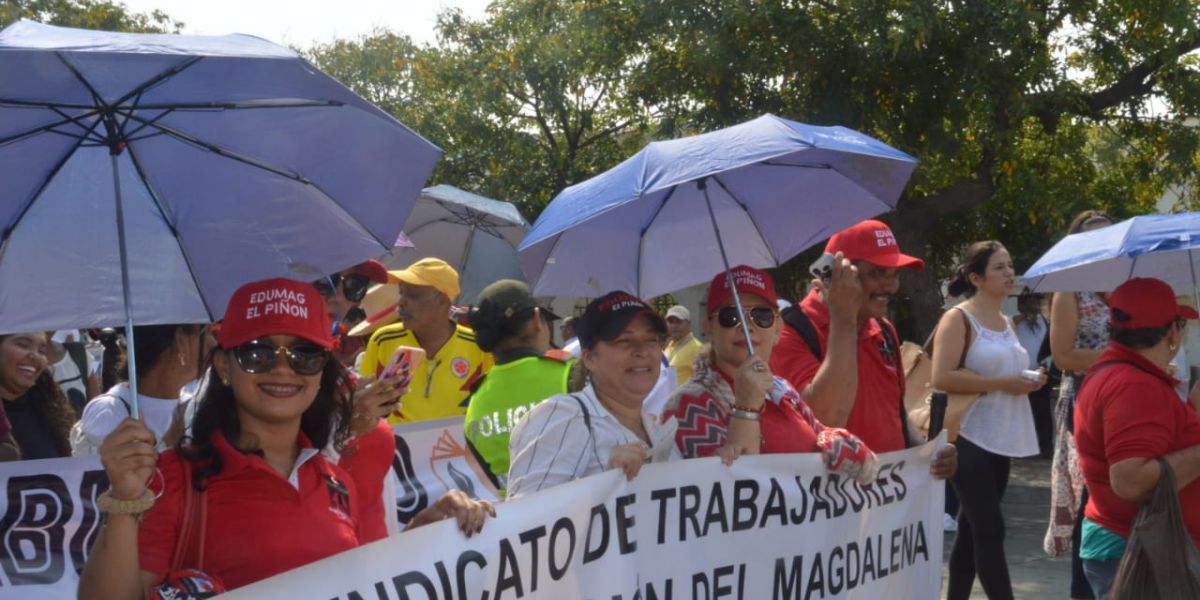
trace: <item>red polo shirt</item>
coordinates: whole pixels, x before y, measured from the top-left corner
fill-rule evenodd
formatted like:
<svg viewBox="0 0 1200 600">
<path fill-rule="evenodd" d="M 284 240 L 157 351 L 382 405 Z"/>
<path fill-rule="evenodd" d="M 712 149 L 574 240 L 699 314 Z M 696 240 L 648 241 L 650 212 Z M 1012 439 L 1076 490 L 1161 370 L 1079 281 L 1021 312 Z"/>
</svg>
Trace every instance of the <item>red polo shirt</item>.
<svg viewBox="0 0 1200 600">
<path fill-rule="evenodd" d="M 207 480 L 207 520 L 202 571 L 221 580 L 230 590 L 336 554 L 385 535 L 380 501 L 362 496 L 352 474 L 318 454 L 310 456 L 295 469 L 298 488 L 277 472 L 263 458 L 236 450 L 218 431 L 211 440 L 222 463 L 221 471 Z M 183 519 L 184 473 L 180 458 L 173 449 L 161 454 L 158 467 L 163 477 L 151 486 L 164 491 L 138 528 L 141 569 L 161 575 L 168 572 Z M 360 440 L 352 469 L 365 479 L 384 476 L 395 446 L 389 451 L 377 430 Z M 298 439 L 304 456 L 312 445 L 302 433 Z M 192 559 L 185 560 L 182 568 L 197 568 Z"/>
<path fill-rule="evenodd" d="M 903 393 L 903 371 L 898 347 L 889 355 L 885 355 L 886 335 L 878 319 L 871 319 L 860 329 L 858 343 L 858 373 L 857 394 L 845 428 L 865 442 L 873 450 L 880 453 L 904 449 L 905 445 L 899 414 Z M 780 340 L 772 351 L 770 366 L 773 373 L 787 379 L 796 390 L 803 391 L 815 377 L 821 363 L 813 354 L 802 338 L 790 327 L 785 325 Z M 799 305 L 811 321 L 817 333 L 822 353 L 826 353 L 830 319 L 828 308 L 821 298 L 818 290 L 813 289 Z M 881 321 L 890 329 L 892 324 Z"/>
<path fill-rule="evenodd" d="M 1116 495 L 1110 485 L 1109 466 L 1129 458 L 1152 459 L 1200 444 L 1200 417 L 1191 405 L 1181 401 L 1174 389 L 1178 381 L 1130 348 L 1113 342 L 1098 361 L 1097 367 L 1108 361 L 1127 361 L 1134 364 L 1111 364 L 1089 378 L 1077 397 L 1075 412 L 1075 437 L 1080 463 L 1090 494 L 1085 514 L 1089 519 L 1127 539 L 1138 507 Z M 1200 546 L 1200 480 L 1195 480 L 1179 492 L 1184 522 L 1193 539 Z"/>
</svg>

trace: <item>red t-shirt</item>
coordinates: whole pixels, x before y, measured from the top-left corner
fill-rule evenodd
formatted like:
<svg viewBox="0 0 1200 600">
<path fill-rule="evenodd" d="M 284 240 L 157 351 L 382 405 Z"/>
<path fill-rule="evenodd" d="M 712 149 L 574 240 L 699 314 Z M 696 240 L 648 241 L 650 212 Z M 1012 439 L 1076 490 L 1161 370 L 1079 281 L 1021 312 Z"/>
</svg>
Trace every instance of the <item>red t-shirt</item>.
<svg viewBox="0 0 1200 600">
<path fill-rule="evenodd" d="M 1115 495 L 1110 485 L 1109 466 L 1129 458 L 1152 459 L 1200 444 L 1200 417 L 1191 405 L 1181 401 L 1174 389 L 1177 383 L 1172 377 L 1128 347 L 1113 342 L 1097 362 L 1097 367 L 1108 361 L 1127 361 L 1135 364 L 1111 364 L 1088 379 L 1076 399 L 1075 416 L 1075 437 L 1080 463 L 1090 495 L 1085 511 L 1085 517 L 1127 539 L 1138 506 Z M 1179 490 L 1184 523 L 1195 541 L 1200 546 L 1200 479 Z"/>
<path fill-rule="evenodd" d="M 674 416 L 678 421 L 675 440 L 684 458 L 710 457 L 726 443 L 732 407 L 720 400 L 710 390 L 705 389 L 698 393 L 677 392 L 676 404 L 663 415 L 664 419 Z M 764 454 L 820 452 L 816 432 L 803 412 L 798 395 L 793 392 L 777 402 L 767 401 L 760 416 L 760 432 L 763 438 L 760 452 Z M 732 389 L 733 381 L 723 373 L 718 373 Z"/>
<path fill-rule="evenodd" d="M 898 347 L 889 352 L 884 351 L 891 345 L 882 326 L 891 327 L 890 323 L 881 326 L 881 319 L 870 319 L 859 331 L 857 363 L 858 377 L 856 397 L 845 428 L 865 442 L 874 452 L 886 452 L 905 449 L 905 444 L 900 417 L 904 376 Z M 773 349 L 770 361 L 771 372 L 789 381 L 795 389 L 802 391 L 812 382 L 821 364 L 797 332 L 785 325 L 779 342 Z M 830 320 L 828 308 L 820 297 L 820 291 L 813 289 L 799 305 L 811 321 L 817 333 L 822 353 L 826 351 Z"/>
<path fill-rule="evenodd" d="M 203 565 L 186 558 L 181 568 L 198 568 L 223 582 L 229 590 L 314 562 L 386 535 L 381 501 L 363 495 L 354 475 L 318 454 L 307 459 L 297 470 L 298 489 L 259 456 L 238 452 L 218 431 L 211 440 L 223 464 L 220 472 L 207 480 L 207 510 Z M 169 570 L 184 515 L 184 472 L 180 458 L 173 449 L 161 454 L 158 467 L 163 477 L 151 485 L 162 493 L 139 527 L 139 556 L 141 569 L 161 575 Z M 383 483 L 379 465 L 389 465 L 395 445 L 389 450 L 377 430 L 363 437 L 353 455 L 357 474 L 365 479 L 379 473 L 379 491 Z M 302 449 L 312 447 L 303 433 L 298 440 Z"/>
</svg>

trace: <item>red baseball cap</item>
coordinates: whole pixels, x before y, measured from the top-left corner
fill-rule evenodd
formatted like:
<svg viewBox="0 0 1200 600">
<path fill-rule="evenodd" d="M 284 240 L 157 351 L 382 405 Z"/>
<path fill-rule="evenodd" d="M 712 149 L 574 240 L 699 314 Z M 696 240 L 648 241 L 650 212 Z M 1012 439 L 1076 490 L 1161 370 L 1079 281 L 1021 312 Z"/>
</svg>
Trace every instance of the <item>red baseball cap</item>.
<svg viewBox="0 0 1200 600">
<path fill-rule="evenodd" d="M 1109 298 L 1110 318 L 1110 325 L 1115 328 L 1128 329 L 1153 328 L 1164 327 L 1178 318 L 1197 319 L 1200 315 L 1194 308 L 1176 303 L 1176 294 L 1169 285 L 1160 280 L 1152 278 L 1133 278 L 1120 285 Z"/>
<path fill-rule="evenodd" d="M 893 232 L 885 223 L 877 220 L 865 220 L 832 236 L 826 245 L 825 252 L 832 254 L 841 252 L 847 260 L 862 260 L 882 268 L 911 268 L 919 270 L 924 269 L 924 261 L 901 253 Z"/>
<path fill-rule="evenodd" d="M 738 265 L 729 271 L 732 277 L 738 293 L 742 295 L 750 294 L 755 295 L 767 301 L 774 307 L 777 303 L 778 299 L 771 276 L 764 271 L 745 265 Z M 729 286 L 729 278 L 724 271 L 714 276 L 709 285 L 706 306 L 706 311 L 709 316 L 724 305 L 732 300 L 733 294 Z"/>
<path fill-rule="evenodd" d="M 311 284 L 284 278 L 276 278 L 246 284 L 235 291 L 228 304 L 219 332 L 219 343 L 222 348 L 229 349 L 258 338 L 273 335 L 292 335 L 330 349 L 335 344 L 331 334 L 331 326 L 320 294 Z"/>
<path fill-rule="evenodd" d="M 375 259 L 370 259 L 353 267 L 353 272 L 365 276 L 373 282 L 383 284 L 388 283 L 389 278 L 387 269 L 381 262 Z"/>
</svg>

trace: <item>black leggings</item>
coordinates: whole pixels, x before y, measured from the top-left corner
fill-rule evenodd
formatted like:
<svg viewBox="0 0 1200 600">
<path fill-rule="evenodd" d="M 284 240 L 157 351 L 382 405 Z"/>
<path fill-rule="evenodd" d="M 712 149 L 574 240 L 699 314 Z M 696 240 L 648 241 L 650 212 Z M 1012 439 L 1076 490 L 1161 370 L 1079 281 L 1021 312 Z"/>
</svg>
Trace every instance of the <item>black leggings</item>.
<svg viewBox="0 0 1200 600">
<path fill-rule="evenodd" d="M 1004 550 L 1005 526 L 1000 504 L 1009 479 L 1011 458 L 992 453 L 977 446 L 960 436 L 955 443 L 958 453 L 958 469 L 952 481 L 959 498 L 958 530 L 950 556 L 947 600 L 969 600 L 976 574 L 989 600 L 1013 600 L 1013 593 Z"/>
</svg>

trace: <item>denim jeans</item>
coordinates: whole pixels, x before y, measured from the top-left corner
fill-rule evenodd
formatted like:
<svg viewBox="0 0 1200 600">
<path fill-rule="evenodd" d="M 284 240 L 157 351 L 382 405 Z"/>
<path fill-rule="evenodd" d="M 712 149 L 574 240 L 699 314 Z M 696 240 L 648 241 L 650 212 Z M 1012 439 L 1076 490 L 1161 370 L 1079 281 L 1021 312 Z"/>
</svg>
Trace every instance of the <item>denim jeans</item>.
<svg viewBox="0 0 1200 600">
<path fill-rule="evenodd" d="M 1120 563 L 1120 558 L 1105 560 L 1081 559 L 1084 572 L 1097 600 L 1109 600 L 1110 594 L 1118 567 Z"/>
</svg>

